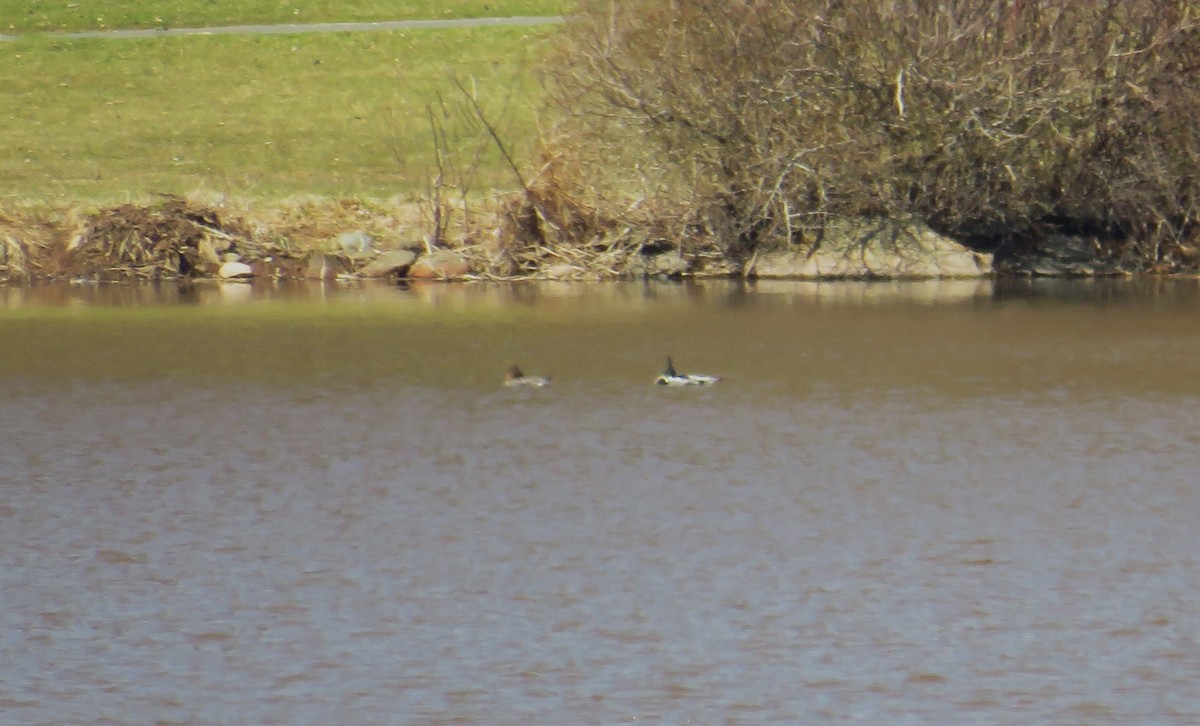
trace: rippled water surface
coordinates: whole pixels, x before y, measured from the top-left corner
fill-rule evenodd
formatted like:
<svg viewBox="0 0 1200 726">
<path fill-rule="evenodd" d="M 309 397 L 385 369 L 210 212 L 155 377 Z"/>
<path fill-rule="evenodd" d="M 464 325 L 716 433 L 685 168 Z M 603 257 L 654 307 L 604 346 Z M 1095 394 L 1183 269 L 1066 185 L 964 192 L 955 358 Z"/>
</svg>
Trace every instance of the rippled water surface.
<svg viewBox="0 0 1200 726">
<path fill-rule="evenodd" d="M 7 723 L 355 723 L 560 723 L 1191 724 L 1200 721 L 1200 290 L 1193 282 L 1104 284 L 774 285 L 435 286 L 426 288 L 0 289 L 0 721 Z M 664 389 L 651 384 L 668 352 L 681 369 L 724 376 L 712 389 Z M 503 389 L 499 376 L 511 361 L 555 380 L 544 390 Z"/>
</svg>

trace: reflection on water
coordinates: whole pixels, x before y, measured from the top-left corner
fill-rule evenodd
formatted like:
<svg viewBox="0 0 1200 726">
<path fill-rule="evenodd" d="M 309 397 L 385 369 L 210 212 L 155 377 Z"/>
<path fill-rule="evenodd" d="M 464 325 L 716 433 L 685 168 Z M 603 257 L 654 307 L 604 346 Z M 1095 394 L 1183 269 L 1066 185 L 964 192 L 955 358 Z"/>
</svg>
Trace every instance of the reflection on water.
<svg viewBox="0 0 1200 726">
<path fill-rule="evenodd" d="M 177 305 L 179 291 L 46 289 L 4 290 L 0 326 L 0 648 L 0 709 L 12 723 L 774 723 L 1195 723 L 1200 717 L 1198 648 L 1200 409 L 1195 286 L 1066 285 L 1025 295 L 974 282 L 932 294 L 930 286 L 465 286 L 239 289 L 252 305 L 210 305 L 220 286 L 187 292 L 198 305 Z M 713 389 L 667 390 L 651 384 L 667 352 L 684 368 L 725 376 Z M 555 381 L 545 390 L 504 389 L 499 377 L 512 360 Z"/>
<path fill-rule="evenodd" d="M 818 303 L 826 305 L 920 304 L 948 305 L 967 302 L 1046 301 L 1050 304 L 1124 302 L 1136 305 L 1192 305 L 1200 294 L 1200 279 L 1159 278 L 1044 279 L 1017 278 L 858 282 L 801 282 L 765 280 L 743 282 L 705 281 L 690 283 L 600 283 L 546 282 L 522 284 L 447 284 L 416 281 L 401 285 L 372 282 L 314 282 L 296 281 L 248 283 L 201 280 L 179 284 L 132 285 L 87 283 L 0 287 L 0 310 L 37 306 L 123 306 L 177 304 L 207 305 L 276 302 L 389 302 L 397 304 L 499 306 L 555 299 L 586 299 L 593 305 L 600 301 L 666 300 L 685 301 L 698 297 L 731 305 L 766 296 L 785 298 L 794 303 Z"/>
</svg>

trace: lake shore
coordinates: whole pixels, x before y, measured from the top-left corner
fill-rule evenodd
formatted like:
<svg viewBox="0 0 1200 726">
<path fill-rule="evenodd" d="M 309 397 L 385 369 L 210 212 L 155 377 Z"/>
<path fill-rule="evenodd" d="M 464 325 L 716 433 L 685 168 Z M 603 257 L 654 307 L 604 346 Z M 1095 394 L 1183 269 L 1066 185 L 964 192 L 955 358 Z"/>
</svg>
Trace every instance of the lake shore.
<svg viewBox="0 0 1200 726">
<path fill-rule="evenodd" d="M 814 280 L 873 280 L 968 279 L 996 276 L 1069 277 L 1127 276 L 1137 273 L 1195 275 L 1197 256 L 1177 255 L 1175 262 L 1146 270 L 1125 269 L 1117 260 L 1106 259 L 1095 239 L 1055 239 L 1054 253 L 995 254 L 970 249 L 913 221 L 847 220 L 828 226 L 817 248 L 760 250 L 747 258 L 732 258 L 716 239 L 662 240 L 636 228 L 601 229 L 585 243 L 562 244 L 545 231 L 554 225 L 521 193 L 494 197 L 471 208 L 427 201 L 300 197 L 271 203 L 163 195 L 156 201 L 95 208 L 71 207 L 0 207 L 0 283 L 13 284 L 60 280 L 112 282 L 182 279 L 352 280 L 357 279 L 470 280 L 601 280 L 655 278 L 740 278 Z"/>
</svg>

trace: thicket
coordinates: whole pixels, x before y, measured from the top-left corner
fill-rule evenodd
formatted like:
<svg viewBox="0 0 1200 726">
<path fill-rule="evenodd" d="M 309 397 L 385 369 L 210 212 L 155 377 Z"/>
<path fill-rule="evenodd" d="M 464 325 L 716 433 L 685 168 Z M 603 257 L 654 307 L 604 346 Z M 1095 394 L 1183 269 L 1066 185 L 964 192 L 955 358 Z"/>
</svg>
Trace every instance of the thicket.
<svg viewBox="0 0 1200 726">
<path fill-rule="evenodd" d="M 976 249 L 1011 251 L 1050 245 L 1062 233 L 1094 237 L 1098 252 L 1135 267 L 1184 260 L 1200 239 L 1200 142 L 1200 2 L 985 0 L 627 0 L 583 0 L 568 23 L 547 83 L 552 101 L 565 117 L 539 198 L 544 207 L 548 187 L 573 209 L 601 210 L 612 225 L 643 223 L 651 206 L 660 225 L 673 209 L 674 238 L 718 240 L 734 258 L 768 246 L 813 247 L 831 217 L 874 215 L 918 220 Z"/>
</svg>

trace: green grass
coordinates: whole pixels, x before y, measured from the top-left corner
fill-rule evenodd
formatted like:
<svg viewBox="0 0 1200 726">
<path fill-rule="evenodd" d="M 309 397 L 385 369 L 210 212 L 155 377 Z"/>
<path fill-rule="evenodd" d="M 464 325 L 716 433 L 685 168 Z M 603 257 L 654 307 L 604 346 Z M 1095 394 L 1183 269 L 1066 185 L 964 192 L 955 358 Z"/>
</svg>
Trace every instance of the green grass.
<svg viewBox="0 0 1200 726">
<path fill-rule="evenodd" d="M 502 132 L 517 148 L 527 150 L 535 136 L 534 110 L 539 93 L 534 65 L 556 27 L 542 26 L 280 36 L 218 36 L 129 40 L 72 40 L 36 35 L 0 45 L 0 107 L 5 108 L 0 149 L 0 201 L 104 202 L 138 198 L 157 192 L 184 193 L 204 189 L 265 200 L 299 194 L 385 197 L 423 192 L 433 147 L 425 106 L 442 94 L 453 114 L 446 123 L 462 169 L 486 135 L 461 112 L 463 104 L 446 79 L 451 75 L 467 80 Z M 478 178 L 479 187 L 510 187 L 514 185 L 494 150 L 489 150 Z"/>
<path fill-rule="evenodd" d="M 361 0 L 352 3 L 333 0 L 240 0 L 236 2 L 220 2 L 216 0 L 175 0 L 106 2 L 101 0 L 0 0 L 0 34 L 36 31 L 71 31 L 124 28 L 192 27 L 212 25 L 238 25 L 264 23 L 336 22 L 500 16 L 557 15 L 566 11 L 570 0 Z"/>
</svg>

